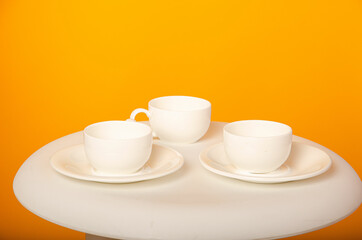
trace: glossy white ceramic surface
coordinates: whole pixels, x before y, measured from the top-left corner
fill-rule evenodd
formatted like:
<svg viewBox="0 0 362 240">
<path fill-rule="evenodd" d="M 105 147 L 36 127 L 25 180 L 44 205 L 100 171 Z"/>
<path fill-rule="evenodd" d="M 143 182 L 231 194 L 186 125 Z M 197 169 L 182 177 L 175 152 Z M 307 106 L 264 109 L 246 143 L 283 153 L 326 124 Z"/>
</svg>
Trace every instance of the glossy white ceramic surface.
<svg viewBox="0 0 362 240">
<path fill-rule="evenodd" d="M 257 120 L 245 120 L 227 124 L 224 128 L 224 145 L 226 154 L 233 165 L 241 170 L 254 173 L 264 173 L 273 171 L 279 168 L 287 159 L 290 153 L 292 142 L 292 129 L 288 126 L 284 124 L 271 121 Z"/>
<path fill-rule="evenodd" d="M 137 109 L 132 112 L 130 119 L 134 119 L 138 113 L 143 112 L 147 114 L 151 127 L 155 133 L 155 135 L 163 141 L 172 143 L 185 144 L 193 143 L 199 140 L 207 131 L 210 125 L 211 111 L 211 103 L 208 101 L 200 98 L 185 96 L 167 96 L 154 99 L 151 100 L 148 105 L 148 110 L 142 109 Z"/>
<path fill-rule="evenodd" d="M 184 156 L 184 166 L 176 172 L 167 176 L 151 180 L 125 184 L 109 184 L 77 180 L 58 173 L 50 166 L 50 158 L 56 152 L 62 149 L 83 143 L 83 133 L 79 132 L 63 137 L 48 144 L 37 151 L 26 160 L 17 173 L 13 185 L 15 196 L 25 208 L 37 215 L 59 225 L 85 233 L 119 239 L 150 240 L 182 240 L 189 239 L 210 240 L 259 239 L 273 239 L 300 234 L 322 228 L 341 220 L 348 216 L 360 206 L 362 199 L 362 184 L 360 178 L 348 163 L 335 153 L 318 144 L 296 136 L 293 141 L 313 146 L 326 152 L 332 158 L 332 166 L 328 171 L 318 176 L 304 180 L 273 184 L 252 183 L 217 175 L 207 170 L 200 164 L 199 155 L 202 150 L 221 141 L 224 123 L 212 122 L 206 135 L 196 143 L 187 145 L 171 145 Z M 22 224 L 20 219 L 17 224 Z"/>
<path fill-rule="evenodd" d="M 83 180 L 108 183 L 126 183 L 135 182 L 153 179 L 165 176 L 174 172 L 181 168 L 184 162 L 182 155 L 173 149 L 155 144 L 153 145 L 152 153 L 149 159 L 143 167 L 138 171 L 134 173 L 115 176 L 105 175 L 100 175 L 94 171 L 85 154 L 83 143 L 78 145 L 72 146 L 61 150 L 54 154 L 51 159 L 51 164 L 54 169 L 65 176 Z"/>
<path fill-rule="evenodd" d="M 116 175 L 133 173 L 137 171 L 146 163 L 150 156 L 152 149 L 152 141 L 153 143 L 152 131 L 150 127 L 144 124 L 136 122 L 120 121 L 107 121 L 93 124 L 85 128 L 84 133 L 84 147 L 86 156 L 96 172 L 100 175 Z"/>
<path fill-rule="evenodd" d="M 328 154 L 318 148 L 312 146 L 304 143 L 294 142 L 292 148 L 291 153 L 287 161 L 280 167 L 274 171 L 266 173 L 253 173 L 242 171 L 231 164 L 230 160 L 225 153 L 223 143 L 216 144 L 201 152 L 200 157 L 200 161 L 203 166 L 210 171 L 220 175 L 241 180 L 259 183 L 276 183 L 301 180 L 317 176 L 325 172 L 330 168 L 332 161 Z"/>
</svg>

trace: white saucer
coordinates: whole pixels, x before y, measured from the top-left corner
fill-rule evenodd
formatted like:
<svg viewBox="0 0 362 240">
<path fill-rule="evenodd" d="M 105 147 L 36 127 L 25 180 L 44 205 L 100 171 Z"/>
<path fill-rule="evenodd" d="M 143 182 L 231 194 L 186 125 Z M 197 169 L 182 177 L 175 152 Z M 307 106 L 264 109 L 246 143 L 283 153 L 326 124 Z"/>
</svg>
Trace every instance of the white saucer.
<svg viewBox="0 0 362 240">
<path fill-rule="evenodd" d="M 268 173 L 259 174 L 242 171 L 234 167 L 229 161 L 225 153 L 223 143 L 216 144 L 201 152 L 199 157 L 202 165 L 208 170 L 217 174 L 228 177 L 256 183 L 276 183 L 300 180 L 310 178 L 321 174 L 325 172 L 330 168 L 332 161 L 328 154 L 318 148 L 303 143 L 293 142 L 291 154 L 288 159 L 280 168 L 275 171 Z"/>
<path fill-rule="evenodd" d="M 152 152 L 150 158 L 143 168 L 135 173 L 124 175 L 115 176 L 113 175 L 106 175 L 95 172 L 86 157 L 83 144 L 81 144 L 60 150 L 51 157 L 51 166 L 58 172 L 69 177 L 90 181 L 110 183 L 127 183 L 148 180 L 158 178 L 172 173 L 181 168 L 184 162 L 182 155 L 176 151 L 170 148 L 161 145 L 153 144 Z"/>
</svg>

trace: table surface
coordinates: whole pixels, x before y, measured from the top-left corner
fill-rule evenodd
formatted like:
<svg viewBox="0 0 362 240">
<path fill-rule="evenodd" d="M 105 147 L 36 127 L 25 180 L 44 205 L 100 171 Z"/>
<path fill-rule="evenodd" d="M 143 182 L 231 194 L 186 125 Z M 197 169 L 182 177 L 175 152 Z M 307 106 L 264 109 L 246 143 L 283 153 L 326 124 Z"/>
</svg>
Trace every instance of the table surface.
<svg viewBox="0 0 362 240">
<path fill-rule="evenodd" d="M 83 142 L 83 132 L 74 133 L 56 140 L 41 148 L 27 159 L 18 171 L 13 183 L 14 193 L 22 205 L 35 214 L 53 223 L 72 229 L 90 234 L 113 238 L 132 239 L 219 239 L 245 239 L 278 238 L 301 234 L 325 227 L 341 220 L 356 210 L 362 202 L 362 184 L 359 177 L 349 164 L 335 153 L 318 144 L 302 138 L 294 136 L 294 140 L 315 146 L 327 152 L 332 159 L 332 167 L 325 173 L 316 177 L 299 181 L 275 184 L 261 184 L 245 182 L 217 175 L 208 171 L 201 166 L 198 158 L 200 151 L 211 145 L 222 141 L 222 129 L 225 123 L 213 121 L 207 134 L 197 143 L 186 145 L 173 145 L 159 142 L 175 149 L 184 156 L 185 164 L 179 171 L 168 176 L 152 180 L 134 183 L 120 184 L 109 184 L 84 181 L 66 177 L 53 170 L 50 164 L 50 157 L 59 150 Z"/>
</svg>

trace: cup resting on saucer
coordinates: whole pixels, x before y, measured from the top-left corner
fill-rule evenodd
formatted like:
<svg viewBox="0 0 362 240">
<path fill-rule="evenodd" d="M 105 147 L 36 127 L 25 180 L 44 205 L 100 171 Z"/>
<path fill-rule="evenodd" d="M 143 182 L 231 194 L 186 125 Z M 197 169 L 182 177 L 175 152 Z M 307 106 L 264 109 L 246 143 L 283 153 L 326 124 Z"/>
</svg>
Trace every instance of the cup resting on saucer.
<svg viewBox="0 0 362 240">
<path fill-rule="evenodd" d="M 260 120 L 246 120 L 244 121 L 239 121 L 227 124 L 224 128 L 224 143 L 225 151 L 232 164 L 236 167 L 247 172 L 256 173 L 264 173 L 271 172 L 279 168 L 287 159 L 290 153 L 292 144 L 292 128 L 282 123 Z"/>
<path fill-rule="evenodd" d="M 95 170 L 95 173 L 103 175 L 111 175 L 115 176 L 125 174 L 131 174 L 137 172 L 147 161 L 151 155 L 153 138 L 151 128 L 144 124 L 136 122 L 120 121 L 107 121 L 93 124 L 85 128 L 84 133 L 84 146 L 86 155 L 90 163 Z"/>
</svg>

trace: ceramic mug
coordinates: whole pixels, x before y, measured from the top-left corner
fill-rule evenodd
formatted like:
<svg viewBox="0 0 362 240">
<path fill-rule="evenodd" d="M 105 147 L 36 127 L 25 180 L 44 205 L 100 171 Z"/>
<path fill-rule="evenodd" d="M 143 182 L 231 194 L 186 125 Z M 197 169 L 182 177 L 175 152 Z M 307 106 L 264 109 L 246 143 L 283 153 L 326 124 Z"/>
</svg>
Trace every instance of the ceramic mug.
<svg viewBox="0 0 362 240">
<path fill-rule="evenodd" d="M 226 155 L 234 166 L 241 170 L 256 173 L 264 173 L 273 171 L 279 168 L 287 159 L 290 153 L 292 144 L 292 128 L 287 125 L 278 122 L 259 120 L 246 120 L 244 121 L 239 121 L 227 124 L 224 128 L 224 146 Z"/>
<path fill-rule="evenodd" d="M 166 96 L 153 99 L 148 103 L 148 110 L 140 108 L 133 111 L 129 119 L 134 121 L 137 114 L 143 112 L 148 116 L 151 128 L 156 136 L 160 138 L 160 140 L 172 143 L 179 143 L 184 144 L 193 143 L 199 140 L 207 131 L 210 125 L 211 111 L 211 103 L 208 101 L 200 98 L 187 96 Z"/>
<path fill-rule="evenodd" d="M 152 133 L 152 129 L 148 126 L 142 123 L 122 121 L 107 121 L 97 123 L 87 126 L 84 130 L 84 141 L 85 153 L 96 173 L 108 175 L 130 174 L 135 172 L 141 168 L 147 161 L 151 155 L 153 138 Z"/>
</svg>

